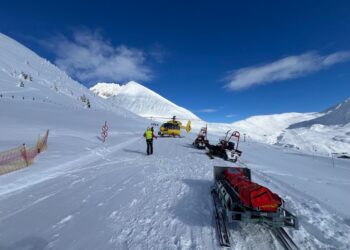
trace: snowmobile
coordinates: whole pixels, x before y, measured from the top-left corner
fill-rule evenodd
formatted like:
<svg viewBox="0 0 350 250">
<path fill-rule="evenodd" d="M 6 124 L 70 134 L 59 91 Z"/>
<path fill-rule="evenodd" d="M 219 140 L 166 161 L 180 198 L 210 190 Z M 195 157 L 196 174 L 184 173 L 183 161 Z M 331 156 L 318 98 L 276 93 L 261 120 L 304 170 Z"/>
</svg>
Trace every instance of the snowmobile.
<svg viewBox="0 0 350 250">
<path fill-rule="evenodd" d="M 225 138 L 220 140 L 218 144 L 216 145 L 212 145 L 208 143 L 207 142 L 206 146 L 208 149 L 208 156 L 212 159 L 216 156 L 223 158 L 223 159 L 228 161 L 237 162 L 238 158 L 242 155 L 242 151 L 238 150 L 238 147 L 240 139 L 240 133 L 237 131 L 233 131 L 231 135 L 229 137 L 230 129 L 226 134 Z M 234 138 L 238 139 L 236 144 L 230 140 Z"/>
<path fill-rule="evenodd" d="M 209 144 L 209 141 L 207 139 L 207 126 L 202 128 L 197 136 L 197 137 L 192 144 L 194 144 L 192 145 L 198 149 L 205 149 L 207 144 Z"/>
<path fill-rule="evenodd" d="M 273 233 L 283 246 L 287 249 L 299 249 L 283 228 L 286 227 L 298 229 L 298 218 L 285 209 L 283 199 L 267 188 L 251 181 L 251 172 L 249 168 L 231 167 L 224 167 L 214 166 L 214 184 L 211 189 L 214 206 L 214 211 L 213 213 L 217 229 L 219 241 L 221 246 L 230 246 L 230 242 L 228 229 L 228 225 L 239 221 L 247 223 L 259 224 L 263 225 Z"/>
</svg>

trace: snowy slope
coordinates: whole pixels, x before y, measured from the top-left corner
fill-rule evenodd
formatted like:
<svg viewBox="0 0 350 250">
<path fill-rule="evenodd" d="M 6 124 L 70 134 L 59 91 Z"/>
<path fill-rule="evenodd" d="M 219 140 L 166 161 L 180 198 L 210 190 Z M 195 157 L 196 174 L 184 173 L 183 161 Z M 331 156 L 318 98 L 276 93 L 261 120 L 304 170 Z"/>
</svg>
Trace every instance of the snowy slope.
<svg viewBox="0 0 350 250">
<path fill-rule="evenodd" d="M 321 113 L 319 117 L 301 122 L 291 124 L 281 135 L 278 139 L 278 144 L 287 146 L 296 147 L 305 152 L 327 155 L 335 154 L 338 156 L 350 156 L 350 100 L 348 99 L 343 102 L 332 107 Z"/>
<path fill-rule="evenodd" d="M 182 119 L 190 119 L 201 120 L 197 116 L 188 110 L 173 103 L 151 90 L 136 82 L 132 81 L 124 85 L 122 85 L 111 83 L 99 83 L 89 89 L 102 98 L 108 98 L 109 101 L 115 105 L 122 107 L 139 115 L 145 117 L 169 117 L 176 116 Z"/>
<path fill-rule="evenodd" d="M 270 115 L 254 116 L 244 120 L 233 123 L 232 126 L 243 133 L 245 133 L 255 140 L 271 144 L 276 144 L 278 136 L 282 133 L 282 131 L 288 127 L 292 124 L 298 122 L 312 119 L 321 115 L 317 113 L 284 113 L 282 114 Z"/>
<path fill-rule="evenodd" d="M 277 144 L 288 147 L 294 147 L 299 149 L 303 152 L 309 152 L 307 153 L 326 155 L 330 156 L 332 153 L 338 156 L 350 156 L 350 123 L 341 127 L 340 125 L 327 126 L 319 124 L 312 125 L 311 127 L 305 127 L 285 130 L 278 139 Z"/>
<path fill-rule="evenodd" d="M 275 144 L 280 146 L 296 148 L 305 153 L 325 155 L 329 156 L 333 153 L 338 156 L 350 156 L 350 125 L 349 121 L 350 107 L 350 99 L 348 99 L 340 104 L 323 112 L 317 113 L 288 113 L 273 115 L 254 116 L 244 120 L 232 123 L 231 125 L 223 124 L 209 124 L 207 127 L 217 134 L 221 131 L 230 129 L 237 130 L 242 134 L 246 134 L 246 139 L 271 144 Z"/>
<path fill-rule="evenodd" d="M 0 98 L 19 99 L 26 101 L 43 102 L 59 105 L 62 107 L 87 108 L 87 103 L 82 101 L 82 99 L 88 99 L 92 109 L 97 109 L 110 110 L 121 115 L 131 117 L 136 117 L 134 114 L 119 107 L 116 107 L 95 96 L 84 86 L 70 78 L 70 77 L 48 61 L 40 57 L 32 51 L 10 38 L 0 33 L 0 80 L 1 84 L 0 93 Z"/>
<path fill-rule="evenodd" d="M 93 126 L 84 126 L 80 133 L 80 125 L 71 124 L 67 129 L 63 123 L 55 128 L 55 132 L 49 140 L 49 150 L 38 159 L 33 167 L 0 177 L 0 249 L 181 249 L 221 249 L 218 244 L 212 216 L 212 203 L 210 195 L 213 165 L 232 165 L 219 159 L 211 160 L 202 152 L 190 147 L 192 138 L 168 139 L 155 140 L 155 154 L 149 158 L 145 154 L 145 143 L 137 131 L 137 127 L 129 128 L 119 122 L 118 134 L 112 134 L 108 143 L 104 145 L 95 138 Z M 350 170 L 345 160 L 335 160 L 335 169 L 327 158 L 317 157 L 313 159 L 290 150 L 257 143 L 242 143 L 241 147 L 244 153 L 240 165 L 252 168 L 253 180 L 269 187 L 286 200 L 286 206 L 300 218 L 300 227 L 298 231 L 288 230 L 297 244 L 303 249 L 348 249 L 350 245 L 349 235 L 350 227 L 349 200 L 345 199 L 350 187 Z M 237 223 L 229 228 L 233 242 L 232 249 L 282 249 L 278 242 L 264 226 Z M 88 119 L 89 115 L 80 114 L 75 120 Z"/>
</svg>

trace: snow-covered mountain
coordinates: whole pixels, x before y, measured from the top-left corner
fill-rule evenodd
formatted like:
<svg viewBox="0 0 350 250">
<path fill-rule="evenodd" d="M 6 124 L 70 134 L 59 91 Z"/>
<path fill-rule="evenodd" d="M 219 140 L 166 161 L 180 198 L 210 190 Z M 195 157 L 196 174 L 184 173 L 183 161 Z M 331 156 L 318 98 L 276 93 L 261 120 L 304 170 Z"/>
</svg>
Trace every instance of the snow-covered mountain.
<svg viewBox="0 0 350 250">
<path fill-rule="evenodd" d="M 350 98 L 343 102 L 325 110 L 324 112 L 319 113 L 319 116 L 313 119 L 303 121 L 291 124 L 288 129 L 284 130 L 278 138 L 277 144 L 294 147 L 296 147 L 304 151 L 332 155 L 330 154 L 335 154 L 339 156 L 350 156 Z"/>
<path fill-rule="evenodd" d="M 350 109 L 350 98 L 343 102 L 322 112 L 316 113 L 287 113 L 274 115 L 254 116 L 244 120 L 233 123 L 232 126 L 239 131 L 246 134 L 249 139 L 265 143 L 279 145 L 285 147 L 289 147 L 298 149 L 304 152 L 315 154 L 328 155 L 335 154 L 339 156 L 350 156 L 350 125 L 349 121 Z"/>
<path fill-rule="evenodd" d="M 334 154 L 338 156 L 350 156 L 350 140 L 349 105 L 350 102 L 349 99 L 323 112 L 307 113 L 288 113 L 269 115 L 253 116 L 246 119 L 229 124 L 217 123 L 208 123 L 209 134 L 223 135 L 226 130 L 235 130 L 240 131 L 241 135 L 245 134 L 247 140 L 282 146 L 282 147 L 295 148 L 305 153 L 327 155 Z"/>
<path fill-rule="evenodd" d="M 350 156 L 350 124 L 348 120 L 349 110 L 349 99 L 342 103 L 324 112 L 316 113 L 287 113 L 274 115 L 254 116 L 244 120 L 233 123 L 232 127 L 242 133 L 245 133 L 250 140 L 271 144 L 294 148 L 308 153 L 326 155 L 335 154 L 339 156 Z"/>
<path fill-rule="evenodd" d="M 66 108 L 90 108 L 92 110 L 109 110 L 120 115 L 137 118 L 134 114 L 122 108 L 113 106 L 101 99 L 97 97 L 86 87 L 70 78 L 67 74 L 45 59 L 42 58 L 32 51 L 16 41 L 0 33 L 0 79 L 1 85 L 0 94 L 3 99 L 9 99 L 35 102 L 48 103 Z"/>
<path fill-rule="evenodd" d="M 169 117 L 176 116 L 182 119 L 200 120 L 200 118 L 188 110 L 175 104 L 146 87 L 136 82 L 132 81 L 124 85 L 121 85 L 113 83 L 99 83 L 89 89 L 97 95 L 101 97 L 106 99 L 115 105 L 122 107 L 139 115 L 143 117 Z"/>
<path fill-rule="evenodd" d="M 321 113 L 322 115 L 314 119 L 302 122 L 292 124 L 289 128 L 291 129 L 295 128 L 310 127 L 313 125 L 318 124 L 330 126 L 331 125 L 345 125 L 349 123 L 350 123 L 350 98 L 349 98 L 343 102 L 332 107 Z"/>
<path fill-rule="evenodd" d="M 107 99 L 111 97 L 116 95 L 121 92 L 123 88 L 126 88 L 122 85 L 111 83 L 98 83 L 89 89 L 97 95 L 105 99 Z"/>
<path fill-rule="evenodd" d="M 279 137 L 283 130 L 289 127 L 291 124 L 312 119 L 319 117 L 321 115 L 318 113 L 282 113 L 284 114 L 265 115 L 257 116 L 253 116 L 241 121 L 235 122 L 231 125 L 236 128 L 243 133 L 245 133 L 251 137 L 252 139 L 270 144 L 274 144 L 277 143 Z"/>
<path fill-rule="evenodd" d="M 299 149 L 304 152 L 306 152 L 330 156 L 331 154 L 335 154 L 337 156 L 350 157 L 350 123 L 343 126 L 335 125 L 328 126 L 320 124 L 315 124 L 309 127 L 304 127 L 292 129 L 287 129 L 282 132 L 278 139 L 277 145 L 281 145 L 287 147 L 293 147 Z"/>
<path fill-rule="evenodd" d="M 350 155 L 349 125 L 343 125 L 349 123 L 349 111 L 350 103 L 349 99 L 323 112 L 305 113 L 289 113 L 266 115 L 253 116 L 243 120 L 232 123 L 208 123 L 199 120 L 199 118 L 190 111 L 183 108 L 169 101 L 160 95 L 136 82 L 130 82 L 125 85 L 106 83 L 99 83 L 90 89 L 95 93 L 95 94 L 110 101 L 112 105 L 120 106 L 141 116 L 148 117 L 152 117 L 163 116 L 168 117 L 174 115 L 187 119 L 192 119 L 194 132 L 207 123 L 209 135 L 222 136 L 227 130 L 237 130 L 249 140 L 299 149 L 304 152 L 315 153 L 326 155 L 333 153 L 337 153 L 341 155 Z"/>
<path fill-rule="evenodd" d="M 175 115 L 181 118 L 192 119 L 194 128 L 197 129 L 206 124 L 191 112 L 173 103 L 151 90 L 135 82 L 130 82 L 124 85 L 103 83 L 99 83 L 91 89 L 95 94 L 79 83 L 73 80 L 66 74 L 49 62 L 14 40 L 0 33 L 0 80 L 1 84 L 0 99 L 21 102 L 25 105 L 32 103 L 45 103 L 65 109 L 87 109 L 90 104 L 90 110 L 110 111 L 125 118 L 139 119 L 133 113 L 146 117 L 169 117 Z M 231 124 L 215 123 L 208 123 L 209 133 L 221 135 L 229 129 L 236 130 L 246 134 L 248 139 L 261 142 L 297 148 L 307 152 L 316 152 L 324 154 L 337 153 L 341 154 L 350 152 L 350 143 L 349 139 L 350 127 L 349 123 L 350 117 L 350 98 L 343 102 L 320 113 L 289 113 L 273 115 L 255 116 Z M 98 98 L 97 95 L 106 99 Z"/>
</svg>

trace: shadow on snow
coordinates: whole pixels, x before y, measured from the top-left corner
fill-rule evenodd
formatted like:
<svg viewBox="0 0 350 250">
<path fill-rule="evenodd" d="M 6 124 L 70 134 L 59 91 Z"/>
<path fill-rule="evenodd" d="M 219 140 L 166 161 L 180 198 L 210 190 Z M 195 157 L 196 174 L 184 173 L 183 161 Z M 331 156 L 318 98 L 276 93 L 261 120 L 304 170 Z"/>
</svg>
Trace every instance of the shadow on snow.
<svg viewBox="0 0 350 250">
<path fill-rule="evenodd" d="M 144 155 L 148 155 L 146 154 L 148 153 L 144 152 L 137 150 L 127 149 L 123 149 L 124 152 L 137 154 Z"/>
<path fill-rule="evenodd" d="M 10 246 L 7 247 L 0 245 L 0 249 L 7 250 L 24 250 L 22 249 L 31 250 L 44 250 L 48 246 L 48 242 L 45 240 L 39 237 L 28 237 L 14 243 Z"/>
<path fill-rule="evenodd" d="M 191 226 L 198 226 L 205 227 L 212 226 L 212 213 L 213 209 L 212 200 L 210 192 L 210 188 L 213 183 L 209 180 L 191 179 L 184 179 L 183 182 L 191 189 L 181 197 L 179 201 L 175 207 L 171 208 L 171 213 L 175 215 L 179 220 Z"/>
</svg>

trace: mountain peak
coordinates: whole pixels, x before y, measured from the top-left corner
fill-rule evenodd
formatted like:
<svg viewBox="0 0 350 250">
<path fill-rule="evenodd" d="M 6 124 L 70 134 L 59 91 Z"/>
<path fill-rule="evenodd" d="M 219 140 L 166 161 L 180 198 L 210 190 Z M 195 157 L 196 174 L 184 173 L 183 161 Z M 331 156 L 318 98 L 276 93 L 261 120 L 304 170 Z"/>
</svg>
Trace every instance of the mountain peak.
<svg viewBox="0 0 350 250">
<path fill-rule="evenodd" d="M 131 81 L 126 84 L 122 85 L 114 83 L 98 83 L 89 89 L 99 96 L 103 98 L 108 99 L 115 104 L 133 112 L 141 116 L 148 117 L 157 117 L 162 116 L 167 117 L 171 117 L 175 115 L 181 118 L 186 119 L 200 119 L 190 111 L 177 105 L 158 94 L 152 90 L 134 81 Z"/>
<path fill-rule="evenodd" d="M 122 94 L 132 96 L 140 96 L 151 95 L 156 96 L 160 98 L 164 98 L 150 89 L 134 81 L 129 81 L 129 82 L 125 84 L 109 83 L 98 83 L 89 89 L 99 96 L 105 99 Z M 166 100 L 165 97 L 164 100 Z"/>
<path fill-rule="evenodd" d="M 105 99 L 115 95 L 119 91 L 121 87 L 119 84 L 113 83 L 107 83 L 101 82 L 103 83 L 98 83 L 89 89 L 97 95 Z"/>
</svg>

